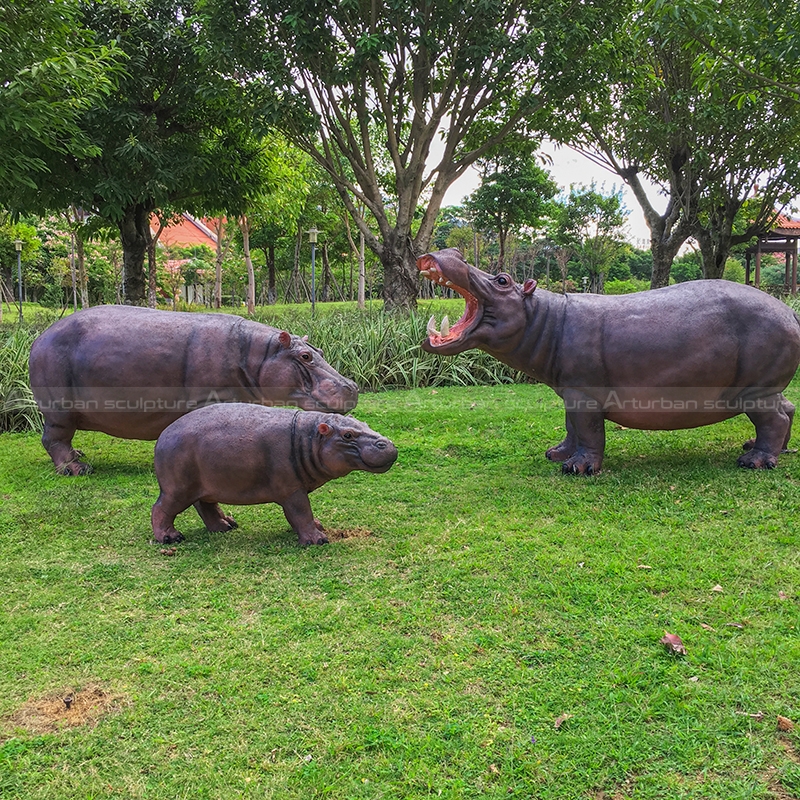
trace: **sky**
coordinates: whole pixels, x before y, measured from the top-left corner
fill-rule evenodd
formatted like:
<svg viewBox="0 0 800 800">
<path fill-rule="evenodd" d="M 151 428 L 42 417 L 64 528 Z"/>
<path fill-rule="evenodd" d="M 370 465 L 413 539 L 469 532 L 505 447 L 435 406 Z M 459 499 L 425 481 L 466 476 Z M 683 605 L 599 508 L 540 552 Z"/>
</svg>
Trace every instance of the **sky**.
<svg viewBox="0 0 800 800">
<path fill-rule="evenodd" d="M 563 189 L 568 190 L 571 184 L 588 185 L 594 180 L 599 188 L 605 184 L 604 191 L 610 193 L 613 187 L 622 187 L 624 204 L 629 213 L 626 237 L 630 242 L 641 249 L 649 249 L 650 234 L 638 202 L 619 176 L 604 169 L 581 154 L 567 147 L 558 147 L 550 142 L 544 142 L 541 150 L 553 159 L 552 165 L 546 167 L 551 173 L 554 179 Z M 480 180 L 477 172 L 473 168 L 448 189 L 443 205 L 458 205 L 479 186 Z M 649 186 L 648 196 L 657 210 L 662 211 L 666 204 L 664 199 L 659 197 L 655 187 Z"/>
</svg>

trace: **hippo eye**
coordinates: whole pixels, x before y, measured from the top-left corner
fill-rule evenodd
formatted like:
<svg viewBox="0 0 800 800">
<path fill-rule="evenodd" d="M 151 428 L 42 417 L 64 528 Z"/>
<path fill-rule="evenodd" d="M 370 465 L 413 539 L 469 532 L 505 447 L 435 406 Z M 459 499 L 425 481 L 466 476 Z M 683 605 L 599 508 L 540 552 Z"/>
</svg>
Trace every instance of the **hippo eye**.
<svg viewBox="0 0 800 800">
<path fill-rule="evenodd" d="M 346 440 L 352 440 L 353 438 L 353 434 L 348 431 L 343 433 L 343 438 Z"/>
<path fill-rule="evenodd" d="M 309 362 L 312 360 L 312 356 L 310 352 L 308 351 L 303 351 L 300 355 L 301 358 L 305 361 Z"/>
<path fill-rule="evenodd" d="M 501 274 L 502 275 L 497 276 L 496 281 L 500 286 L 505 286 L 509 285 L 509 280 L 506 276 Z"/>
</svg>

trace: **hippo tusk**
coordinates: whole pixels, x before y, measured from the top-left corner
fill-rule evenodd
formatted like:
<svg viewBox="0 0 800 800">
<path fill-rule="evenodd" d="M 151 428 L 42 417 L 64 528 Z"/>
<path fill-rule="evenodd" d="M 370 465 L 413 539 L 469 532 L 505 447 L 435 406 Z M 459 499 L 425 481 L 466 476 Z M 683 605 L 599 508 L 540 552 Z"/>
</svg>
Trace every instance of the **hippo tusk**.
<svg viewBox="0 0 800 800">
<path fill-rule="evenodd" d="M 441 325 L 441 335 L 443 338 L 448 336 L 450 331 L 449 324 L 449 320 L 447 314 L 443 318 Z"/>
<path fill-rule="evenodd" d="M 429 336 L 438 335 L 438 332 L 435 326 L 435 317 L 432 315 L 428 321 L 426 331 Z"/>
</svg>

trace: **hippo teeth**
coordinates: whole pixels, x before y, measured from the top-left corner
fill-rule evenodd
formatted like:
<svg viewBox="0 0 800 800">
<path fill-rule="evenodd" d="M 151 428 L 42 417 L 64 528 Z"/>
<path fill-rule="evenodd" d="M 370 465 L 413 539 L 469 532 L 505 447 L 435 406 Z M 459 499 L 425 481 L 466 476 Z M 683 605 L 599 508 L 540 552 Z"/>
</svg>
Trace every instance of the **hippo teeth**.
<svg viewBox="0 0 800 800">
<path fill-rule="evenodd" d="M 454 285 L 453 282 L 447 279 L 436 269 L 432 267 L 428 269 L 420 270 L 420 274 L 432 282 L 440 285 L 446 288 L 450 288 Z"/>
<path fill-rule="evenodd" d="M 432 315 L 428 321 L 426 330 L 429 337 L 434 335 L 442 338 L 446 338 L 450 332 L 449 320 L 447 314 L 443 317 L 441 325 L 441 330 L 436 330 L 435 316 Z"/>
</svg>

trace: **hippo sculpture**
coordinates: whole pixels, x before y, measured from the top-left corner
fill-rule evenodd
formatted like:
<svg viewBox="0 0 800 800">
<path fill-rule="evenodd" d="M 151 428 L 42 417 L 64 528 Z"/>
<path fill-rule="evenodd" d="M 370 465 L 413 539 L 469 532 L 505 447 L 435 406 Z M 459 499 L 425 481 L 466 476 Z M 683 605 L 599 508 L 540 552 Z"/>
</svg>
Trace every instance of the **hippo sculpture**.
<svg viewBox="0 0 800 800">
<path fill-rule="evenodd" d="M 164 430 L 156 444 L 154 461 L 160 492 L 151 514 L 154 538 L 160 543 L 176 543 L 184 538 L 174 527 L 175 517 L 193 504 L 209 531 L 226 531 L 236 527 L 234 520 L 223 512 L 218 504 L 250 505 L 273 502 L 281 505 L 287 520 L 297 535 L 300 545 L 323 544 L 328 541 L 323 528 L 313 515 L 308 494 L 327 482 L 356 470 L 381 473 L 390 469 L 398 456 L 394 444 L 352 417 L 233 403 L 204 407 L 180 418 Z"/>
<path fill-rule="evenodd" d="M 439 332 L 432 317 L 423 349 L 448 356 L 472 348 L 480 348 L 508 365 L 553 388 L 564 401 L 566 413 L 566 438 L 546 451 L 547 458 L 560 462 L 565 473 L 592 474 L 601 470 L 605 443 L 604 419 L 629 428 L 655 430 L 692 428 L 715 423 L 745 413 L 755 426 L 755 438 L 746 443 L 738 465 L 751 468 L 773 468 L 789 441 L 794 407 L 781 393 L 793 377 L 800 362 L 800 321 L 788 306 L 754 288 L 722 280 L 695 281 L 629 295 L 555 294 L 536 289 L 535 279 L 520 285 L 507 274 L 490 275 L 467 263 L 457 249 L 447 249 L 422 256 L 416 264 L 424 277 L 465 297 L 465 314 L 452 326 L 444 318 Z"/>
<path fill-rule="evenodd" d="M 43 444 L 60 474 L 79 475 L 91 470 L 71 444 L 75 430 L 93 430 L 128 439 L 155 440 L 168 425 L 191 410 L 210 403 L 238 401 L 297 406 L 306 409 L 345 413 L 356 406 L 358 395 L 357 385 L 334 370 L 325 360 L 321 351 L 309 345 L 305 339 L 234 315 L 175 312 L 123 306 L 100 306 L 78 312 L 55 323 L 34 341 L 30 356 L 30 380 L 35 400 L 44 417 Z"/>
</svg>

